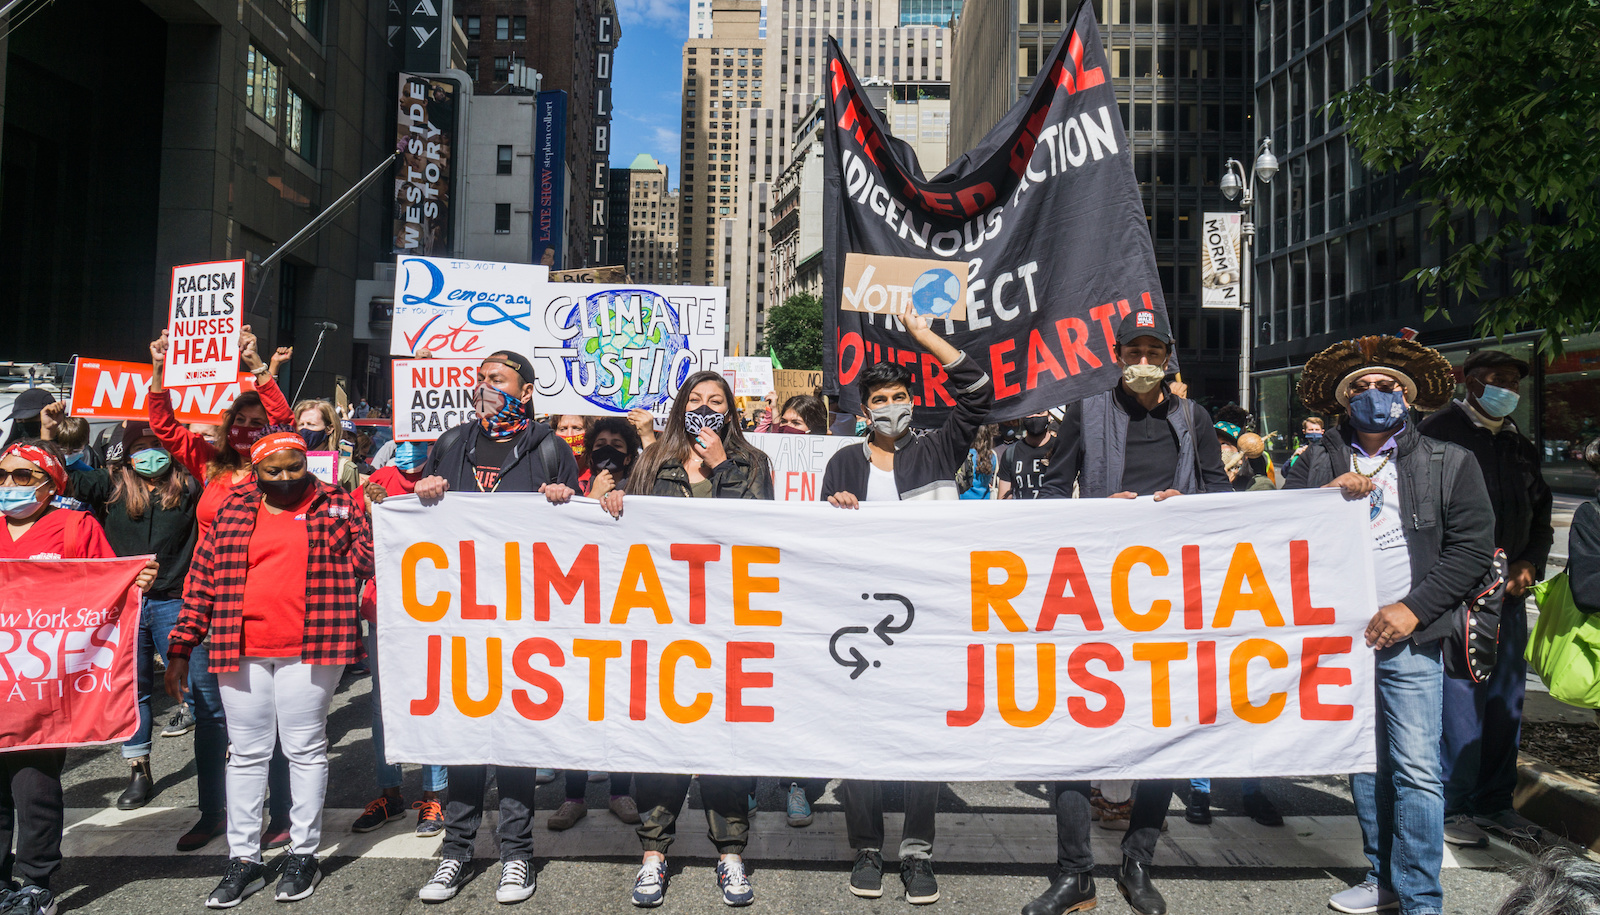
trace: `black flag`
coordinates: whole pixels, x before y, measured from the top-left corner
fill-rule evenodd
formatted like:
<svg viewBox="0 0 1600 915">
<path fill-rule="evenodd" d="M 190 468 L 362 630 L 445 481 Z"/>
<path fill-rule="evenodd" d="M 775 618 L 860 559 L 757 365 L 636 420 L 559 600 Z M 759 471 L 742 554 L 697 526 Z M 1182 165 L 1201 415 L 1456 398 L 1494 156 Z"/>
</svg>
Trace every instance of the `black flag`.
<svg viewBox="0 0 1600 915">
<path fill-rule="evenodd" d="M 828 40 L 828 120 L 825 139 L 825 366 L 827 387 L 839 390 L 842 409 L 858 413 L 857 376 L 874 361 L 897 360 L 913 368 L 918 423 L 933 422 L 953 401 L 936 360 L 907 346 L 900 322 L 884 315 L 842 310 L 846 252 L 967 263 L 967 320 L 933 320 L 933 327 L 987 370 L 996 388 L 991 422 L 1016 418 L 1104 391 L 1118 380 L 1110 347 L 1120 317 L 1141 304 L 1165 310 L 1147 222 L 1092 6 L 1085 1 L 1045 61 L 1029 93 L 971 150 L 929 181 L 924 179 L 910 146 L 891 136 L 833 39 Z M 865 291 L 857 287 L 850 299 L 861 302 Z"/>
</svg>

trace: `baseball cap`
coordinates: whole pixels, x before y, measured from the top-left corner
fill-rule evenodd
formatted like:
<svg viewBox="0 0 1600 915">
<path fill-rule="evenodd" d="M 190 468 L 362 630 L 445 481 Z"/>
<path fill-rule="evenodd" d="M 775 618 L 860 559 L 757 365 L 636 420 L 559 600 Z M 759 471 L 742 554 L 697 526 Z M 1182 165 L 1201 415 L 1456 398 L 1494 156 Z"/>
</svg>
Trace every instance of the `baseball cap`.
<svg viewBox="0 0 1600 915">
<path fill-rule="evenodd" d="M 55 402 L 56 398 L 49 392 L 41 388 L 30 388 L 19 393 L 15 399 L 8 419 L 32 419 L 38 417 L 44 407 Z"/>
<path fill-rule="evenodd" d="M 1172 341 L 1170 327 L 1166 317 L 1161 311 L 1148 308 L 1141 308 L 1132 311 L 1123 318 L 1116 335 L 1116 341 L 1119 345 L 1126 344 L 1139 337 L 1144 336 L 1152 337 L 1170 345 Z"/>
<path fill-rule="evenodd" d="M 125 420 L 114 427 L 104 453 L 106 461 L 111 462 L 123 460 L 130 445 L 149 432 L 149 424 L 143 421 Z"/>
<path fill-rule="evenodd" d="M 500 350 L 483 359 L 484 363 L 494 362 L 504 365 L 516 372 L 525 384 L 534 383 L 533 371 L 530 360 L 515 351 Z"/>
<path fill-rule="evenodd" d="M 1509 366 L 1515 368 L 1519 373 L 1520 377 L 1525 378 L 1530 374 L 1530 368 L 1527 362 L 1502 351 L 1487 349 L 1475 352 L 1468 356 L 1462 367 L 1463 374 L 1469 374 L 1478 369 L 1491 369 Z"/>
</svg>

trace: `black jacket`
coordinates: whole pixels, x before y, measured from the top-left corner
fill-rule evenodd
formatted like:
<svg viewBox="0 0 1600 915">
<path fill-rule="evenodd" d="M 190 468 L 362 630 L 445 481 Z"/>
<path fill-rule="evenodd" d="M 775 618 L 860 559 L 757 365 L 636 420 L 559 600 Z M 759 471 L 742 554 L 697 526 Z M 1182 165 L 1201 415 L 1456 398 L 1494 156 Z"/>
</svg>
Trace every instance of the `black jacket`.
<svg viewBox="0 0 1600 915">
<path fill-rule="evenodd" d="M 111 502 L 114 482 L 106 469 L 71 470 L 70 477 L 75 497 L 91 505 L 101 515 L 108 542 L 120 557 L 153 553 L 159 565 L 158 574 L 147 596 L 155 600 L 182 599 L 184 585 L 197 538 L 196 508 L 203 489 L 192 480 L 175 509 L 162 509 L 159 498 L 152 498 L 141 519 L 131 519 L 123 501 Z"/>
<path fill-rule="evenodd" d="M 729 453 L 725 460 L 712 471 L 708 478 L 713 486 L 712 498 L 727 498 L 772 500 L 774 496 L 770 467 L 744 456 Z M 668 459 L 660 466 L 650 493 L 656 496 L 691 497 L 691 483 L 682 463 L 675 459 Z"/>
<path fill-rule="evenodd" d="M 1401 517 L 1406 520 L 1406 540 L 1411 569 L 1411 591 L 1401 600 L 1420 621 L 1412 639 L 1423 644 L 1442 638 L 1450 628 L 1452 611 L 1481 580 L 1492 562 L 1494 515 L 1479 471 L 1470 453 L 1456 444 L 1443 444 L 1443 489 L 1434 486 L 1430 468 L 1433 442 L 1410 424 L 1397 435 L 1397 462 Z M 1285 489 L 1317 488 L 1350 471 L 1352 450 L 1345 442 L 1353 433 L 1347 421 L 1337 429 L 1328 429 L 1321 442 L 1310 445 L 1288 473 Z M 1437 504 L 1436 489 L 1444 494 L 1444 505 Z"/>
<path fill-rule="evenodd" d="M 1105 497 L 1125 489 L 1122 485 L 1127 464 L 1126 442 L 1098 441 L 1101 432 L 1085 433 L 1085 402 L 1092 400 L 1108 423 L 1117 422 L 1124 438 L 1129 424 L 1128 409 L 1143 409 L 1118 385 L 1110 390 L 1067 405 L 1059 427 L 1057 441 L 1041 484 L 1040 498 L 1073 498 L 1076 483 L 1080 497 Z M 1221 493 L 1234 491 L 1223 466 L 1219 444 L 1210 414 L 1198 403 L 1169 393 L 1160 407 L 1179 442 L 1179 468 L 1175 468 L 1174 483 L 1184 493 Z M 1093 480 L 1104 479 L 1104 492 L 1097 492 Z"/>
<path fill-rule="evenodd" d="M 496 492 L 537 492 L 545 483 L 561 483 L 579 492 L 578 470 L 571 449 L 543 423 L 534 421 L 514 439 L 513 447 L 502 463 L 500 482 Z M 451 491 L 477 492 L 478 488 L 472 457 L 482 427 L 476 422 L 469 422 L 450 428 L 437 440 L 429 454 L 425 476 L 438 475 L 447 479 Z"/>
<path fill-rule="evenodd" d="M 1600 613 L 1600 512 L 1594 500 L 1581 504 L 1575 512 L 1570 527 L 1567 566 L 1570 587 L 1575 603 L 1586 613 Z"/>
<path fill-rule="evenodd" d="M 1528 561 L 1537 571 L 1537 576 L 1542 578 L 1553 540 L 1552 511 L 1553 494 L 1541 475 L 1538 449 L 1508 419 L 1499 433 L 1493 433 L 1474 422 L 1460 402 L 1454 402 L 1420 422 L 1419 429 L 1427 437 L 1458 444 L 1473 454 L 1483 474 L 1488 495 L 1495 514 L 1495 544 L 1506 552 L 1509 563 Z"/>
<path fill-rule="evenodd" d="M 926 434 L 907 433 L 897 441 L 894 459 L 894 479 L 901 500 L 952 500 L 960 498 L 956 475 L 968 456 L 968 451 L 993 403 L 993 387 L 987 374 L 972 358 L 963 353 L 946 369 L 955 402 L 942 427 Z M 841 491 L 851 493 L 861 500 L 866 500 L 871 462 L 870 432 L 858 446 L 843 447 L 833 455 L 825 470 L 818 496 L 823 500 Z"/>
</svg>

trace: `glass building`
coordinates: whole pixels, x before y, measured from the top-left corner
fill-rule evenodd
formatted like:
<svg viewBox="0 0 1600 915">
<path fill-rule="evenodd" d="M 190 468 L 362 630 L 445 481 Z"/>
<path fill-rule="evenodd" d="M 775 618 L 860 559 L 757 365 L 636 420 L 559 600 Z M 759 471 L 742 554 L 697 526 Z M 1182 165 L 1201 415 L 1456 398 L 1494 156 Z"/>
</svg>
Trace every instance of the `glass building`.
<svg viewBox="0 0 1600 915">
<path fill-rule="evenodd" d="M 947 26 L 960 12 L 963 0 L 901 0 L 899 7 L 899 15 L 898 24 L 902 26 L 918 25 Z"/>
</svg>

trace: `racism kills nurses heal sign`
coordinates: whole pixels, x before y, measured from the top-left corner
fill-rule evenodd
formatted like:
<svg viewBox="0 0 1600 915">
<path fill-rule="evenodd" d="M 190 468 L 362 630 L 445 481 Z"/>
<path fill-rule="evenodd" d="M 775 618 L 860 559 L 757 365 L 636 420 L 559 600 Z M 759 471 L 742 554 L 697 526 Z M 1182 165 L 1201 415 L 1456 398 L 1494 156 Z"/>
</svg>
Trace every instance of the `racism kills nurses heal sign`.
<svg viewBox="0 0 1600 915">
<path fill-rule="evenodd" d="M 842 411 L 857 412 L 856 380 L 867 365 L 895 360 L 912 368 L 919 423 L 933 422 L 955 402 L 937 362 L 914 345 L 893 317 L 841 310 L 847 253 L 941 260 L 967 264 L 966 320 L 933 316 L 932 327 L 987 370 L 996 391 L 991 421 L 1016 418 L 1107 390 L 1118 377 L 1111 350 L 1117 322 L 1134 306 L 1165 307 L 1144 210 L 1091 4 L 1080 6 L 1025 97 L 973 148 L 932 179 L 924 179 L 911 148 L 891 135 L 836 44 L 829 38 L 828 118 L 825 133 L 824 255 L 827 387 L 839 391 Z"/>
<path fill-rule="evenodd" d="M 382 694 L 386 752 L 392 762 L 553 766 L 565 769 L 935 780 L 1292 776 L 1374 770 L 1373 660 L 1361 634 L 1376 608 L 1365 502 L 1347 503 L 1336 489 L 1151 499 L 873 503 L 847 513 L 824 503 L 630 497 L 620 520 L 585 499 L 553 506 L 541 495 L 454 493 L 428 506 L 409 495 L 375 507 L 378 657 L 383 669 L 412 672 Z"/>
<path fill-rule="evenodd" d="M 242 299 L 245 267 L 243 259 L 178 266 L 173 268 L 168 329 L 169 336 L 164 379 L 165 385 L 173 388 L 235 381 L 239 356 L 237 342 L 241 327 Z"/>
</svg>

